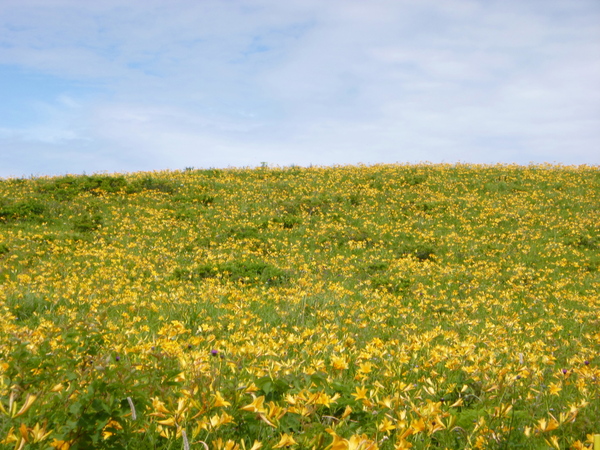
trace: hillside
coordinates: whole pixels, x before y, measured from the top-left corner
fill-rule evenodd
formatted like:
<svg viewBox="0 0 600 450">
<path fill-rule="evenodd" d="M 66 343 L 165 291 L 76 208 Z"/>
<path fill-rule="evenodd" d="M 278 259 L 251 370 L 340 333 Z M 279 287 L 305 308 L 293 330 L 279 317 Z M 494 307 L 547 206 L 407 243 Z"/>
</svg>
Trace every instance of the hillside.
<svg viewBox="0 0 600 450">
<path fill-rule="evenodd" d="M 0 440 L 6 448 L 148 448 L 272 449 L 522 448 L 591 448 L 591 435 L 600 431 L 600 169 L 596 166 L 493 166 L 424 164 L 298 168 L 218 169 L 0 180 Z"/>
</svg>

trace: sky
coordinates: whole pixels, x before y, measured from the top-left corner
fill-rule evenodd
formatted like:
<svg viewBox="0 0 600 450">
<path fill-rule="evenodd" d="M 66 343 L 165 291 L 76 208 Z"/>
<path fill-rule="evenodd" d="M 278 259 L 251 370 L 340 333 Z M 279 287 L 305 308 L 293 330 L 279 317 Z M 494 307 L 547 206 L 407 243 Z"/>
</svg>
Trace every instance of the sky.
<svg viewBox="0 0 600 450">
<path fill-rule="evenodd" d="M 194 168 L 409 163 L 600 164 L 600 2 L 596 0 L 229 0 L 1 0 L 0 5 L 0 177 L 127 172 Z"/>
</svg>

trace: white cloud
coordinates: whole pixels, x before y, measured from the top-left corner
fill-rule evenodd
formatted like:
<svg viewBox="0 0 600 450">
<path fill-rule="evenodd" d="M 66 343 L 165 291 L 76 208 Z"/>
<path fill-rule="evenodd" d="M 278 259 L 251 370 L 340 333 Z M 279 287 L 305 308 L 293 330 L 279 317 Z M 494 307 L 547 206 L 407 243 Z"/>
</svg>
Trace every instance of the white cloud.
<svg viewBox="0 0 600 450">
<path fill-rule="evenodd" d="M 304 0 L 190 1 L 81 2 L 74 0 L 7 0 L 0 5 L 0 64 L 15 65 L 40 74 L 50 74 L 64 79 L 80 90 L 55 92 L 54 101 L 39 102 L 35 122 L 9 127 L 0 123 L 0 139 L 31 154 L 55 155 L 46 159 L 49 171 L 60 172 L 61 163 L 84 168 L 91 162 L 102 170 L 136 170 L 166 167 L 252 165 L 265 161 L 282 164 L 319 164 L 408 161 L 538 162 L 600 163 L 600 87 L 597 82 L 600 77 L 600 5 L 592 0 L 535 2 L 480 0 L 380 0 L 367 3 L 353 0 L 322 2 Z M 4 167 L 21 167 L 25 173 L 34 158 L 13 152 L 2 155 Z M 93 96 L 80 93 L 86 87 L 94 88 Z"/>
</svg>

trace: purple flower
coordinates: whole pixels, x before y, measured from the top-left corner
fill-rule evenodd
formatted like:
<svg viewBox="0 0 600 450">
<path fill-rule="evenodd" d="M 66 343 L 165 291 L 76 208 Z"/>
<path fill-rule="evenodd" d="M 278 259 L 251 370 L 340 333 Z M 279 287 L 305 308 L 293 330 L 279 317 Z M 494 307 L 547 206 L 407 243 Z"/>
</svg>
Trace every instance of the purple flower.
<svg viewBox="0 0 600 450">
<path fill-rule="evenodd" d="M 567 374 L 568 370 L 566 369 L 562 369 L 562 373 L 565 374 Z"/>
<path fill-rule="evenodd" d="M 216 349 L 212 349 L 214 350 L 211 350 L 211 354 L 212 356 L 216 356 L 218 355 L 218 351 Z"/>
<path fill-rule="evenodd" d="M 120 361 L 120 356 L 116 356 L 115 359 L 117 362 Z"/>
</svg>

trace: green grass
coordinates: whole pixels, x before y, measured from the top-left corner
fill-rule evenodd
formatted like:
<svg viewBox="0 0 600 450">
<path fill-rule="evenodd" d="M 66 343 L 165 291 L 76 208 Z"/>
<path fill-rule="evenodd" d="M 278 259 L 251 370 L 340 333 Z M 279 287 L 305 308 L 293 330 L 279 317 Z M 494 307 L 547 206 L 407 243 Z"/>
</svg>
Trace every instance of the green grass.
<svg viewBox="0 0 600 450">
<path fill-rule="evenodd" d="M 600 348 L 600 174 L 599 167 L 430 165 L 367 166 L 206 170 L 0 180 L 0 448 L 182 448 L 186 437 L 192 448 L 228 449 L 273 448 L 321 449 L 480 448 L 591 448 L 589 435 L 600 432 L 599 352 Z"/>
</svg>

